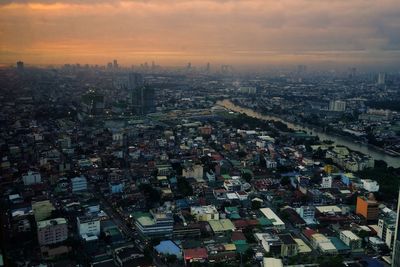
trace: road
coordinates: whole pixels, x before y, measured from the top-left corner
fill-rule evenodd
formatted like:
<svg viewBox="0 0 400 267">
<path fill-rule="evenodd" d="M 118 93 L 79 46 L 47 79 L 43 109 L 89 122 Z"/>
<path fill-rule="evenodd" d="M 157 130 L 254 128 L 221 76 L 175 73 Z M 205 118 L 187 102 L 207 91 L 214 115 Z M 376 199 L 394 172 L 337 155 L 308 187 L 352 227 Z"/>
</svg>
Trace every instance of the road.
<svg viewBox="0 0 400 267">
<path fill-rule="evenodd" d="M 100 201 L 100 203 L 102 207 L 107 214 L 119 228 L 127 238 L 137 238 L 137 234 L 135 229 L 127 224 L 127 223 L 124 219 L 110 204 L 105 198 L 102 193 L 97 190 L 96 185 L 91 184 L 90 186 L 93 193 Z"/>
</svg>

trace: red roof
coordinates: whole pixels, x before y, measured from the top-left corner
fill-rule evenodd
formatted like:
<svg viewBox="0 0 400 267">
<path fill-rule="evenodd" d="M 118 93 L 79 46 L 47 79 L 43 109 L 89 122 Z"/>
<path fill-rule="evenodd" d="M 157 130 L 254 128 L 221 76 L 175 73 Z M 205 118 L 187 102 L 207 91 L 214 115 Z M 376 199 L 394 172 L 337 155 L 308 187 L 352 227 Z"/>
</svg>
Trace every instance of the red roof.
<svg viewBox="0 0 400 267">
<path fill-rule="evenodd" d="M 233 223 L 237 229 L 246 228 L 248 225 L 247 221 L 243 220 L 234 220 Z"/>
<path fill-rule="evenodd" d="M 249 219 L 251 220 L 247 220 L 248 226 L 255 226 L 259 225 L 259 221 L 255 219 Z"/>
<path fill-rule="evenodd" d="M 242 240 L 246 240 L 246 239 L 245 235 L 241 232 L 237 231 L 233 232 L 232 233 L 231 240 L 233 241 Z"/>
<path fill-rule="evenodd" d="M 196 259 L 207 259 L 208 257 L 207 250 L 204 248 L 195 248 L 193 249 L 186 249 L 183 251 L 185 260 Z"/>
<path fill-rule="evenodd" d="M 309 239 L 311 239 L 312 235 L 316 233 L 317 232 L 312 229 L 305 229 L 303 232 L 305 236 Z"/>
<path fill-rule="evenodd" d="M 212 156 L 213 160 L 218 161 L 222 160 L 224 158 L 219 154 L 213 154 Z"/>
</svg>

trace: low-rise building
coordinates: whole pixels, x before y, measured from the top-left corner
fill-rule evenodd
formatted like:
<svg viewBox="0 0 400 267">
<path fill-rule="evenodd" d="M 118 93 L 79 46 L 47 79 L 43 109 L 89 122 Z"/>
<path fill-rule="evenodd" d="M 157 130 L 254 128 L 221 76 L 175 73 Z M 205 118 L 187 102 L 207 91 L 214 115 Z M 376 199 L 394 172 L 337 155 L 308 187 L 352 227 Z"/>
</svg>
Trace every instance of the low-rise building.
<svg viewBox="0 0 400 267">
<path fill-rule="evenodd" d="M 340 240 L 341 240 L 353 251 L 362 250 L 362 239 L 352 232 L 348 230 L 342 230 L 344 231 L 340 231 Z"/>
<path fill-rule="evenodd" d="M 41 174 L 39 172 L 29 171 L 27 171 L 29 172 L 22 176 L 22 178 L 24 185 L 29 185 L 41 183 Z"/>
<path fill-rule="evenodd" d="M 111 182 L 110 184 L 109 182 L 109 187 L 110 193 L 114 194 L 121 193 L 123 192 L 124 188 L 124 183 L 120 182 Z"/>
<path fill-rule="evenodd" d="M 135 225 L 138 231 L 141 235 L 146 237 L 157 236 L 166 236 L 171 237 L 173 233 L 173 226 L 174 222 L 173 217 L 171 212 L 161 212 L 153 209 L 150 213 L 138 213 L 134 215 L 135 219 Z"/>
<path fill-rule="evenodd" d="M 32 210 L 36 221 L 42 221 L 50 217 L 55 208 L 52 203 L 48 200 L 44 200 L 42 201 L 32 202 Z"/>
<path fill-rule="evenodd" d="M 207 205 L 209 206 L 195 206 L 190 208 L 191 215 L 195 216 L 197 221 L 202 221 L 219 220 L 219 214 L 215 206 L 211 205 Z"/>
<path fill-rule="evenodd" d="M 98 217 L 92 216 L 81 216 L 77 218 L 77 225 L 78 233 L 81 237 L 86 236 L 99 236 L 100 234 L 100 220 Z"/>
<path fill-rule="evenodd" d="M 263 215 L 271 222 L 274 229 L 279 230 L 284 230 L 285 228 L 285 223 L 269 208 L 261 208 L 260 210 Z"/>
<path fill-rule="evenodd" d="M 68 238 L 68 227 L 67 222 L 65 218 L 58 218 L 56 219 L 46 220 L 37 222 L 37 229 L 38 239 L 39 245 L 48 245 L 58 243 L 64 241 Z"/>
<path fill-rule="evenodd" d="M 83 176 L 79 176 L 81 177 L 76 177 L 71 179 L 71 184 L 73 194 L 75 192 L 86 191 L 87 189 L 87 181 L 85 177 Z"/>
</svg>

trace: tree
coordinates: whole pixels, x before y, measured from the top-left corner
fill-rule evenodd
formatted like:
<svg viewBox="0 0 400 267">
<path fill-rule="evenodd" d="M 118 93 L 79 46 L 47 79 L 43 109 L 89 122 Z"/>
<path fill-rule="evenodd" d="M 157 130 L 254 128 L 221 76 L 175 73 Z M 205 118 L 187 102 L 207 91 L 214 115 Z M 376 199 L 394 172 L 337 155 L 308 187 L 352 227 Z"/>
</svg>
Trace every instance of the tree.
<svg viewBox="0 0 400 267">
<path fill-rule="evenodd" d="M 184 196 L 192 196 L 193 194 L 193 189 L 189 183 L 186 178 L 182 177 L 178 177 L 177 180 L 177 184 L 179 192 Z"/>
<path fill-rule="evenodd" d="M 285 176 L 281 178 L 281 184 L 282 186 L 286 186 L 290 184 L 290 178 L 287 176 Z"/>
<path fill-rule="evenodd" d="M 254 200 L 250 203 L 252 203 L 252 208 L 253 210 L 257 210 L 261 208 L 261 202 L 256 200 Z"/>
<path fill-rule="evenodd" d="M 242 254 L 242 261 L 243 263 L 247 263 L 251 261 L 254 255 L 254 253 L 253 249 L 249 248 Z"/>
<path fill-rule="evenodd" d="M 252 179 L 252 175 L 249 173 L 247 172 L 242 174 L 242 178 L 247 182 L 248 182 L 249 184 Z"/>
<path fill-rule="evenodd" d="M 139 187 L 140 190 L 143 191 L 146 197 L 148 202 L 151 203 L 157 203 L 160 201 L 161 197 L 160 193 L 155 188 L 148 184 L 141 184 Z"/>
<path fill-rule="evenodd" d="M 174 264 L 177 260 L 177 256 L 175 255 L 168 254 L 166 257 L 166 261 L 169 267 L 170 264 Z"/>
</svg>

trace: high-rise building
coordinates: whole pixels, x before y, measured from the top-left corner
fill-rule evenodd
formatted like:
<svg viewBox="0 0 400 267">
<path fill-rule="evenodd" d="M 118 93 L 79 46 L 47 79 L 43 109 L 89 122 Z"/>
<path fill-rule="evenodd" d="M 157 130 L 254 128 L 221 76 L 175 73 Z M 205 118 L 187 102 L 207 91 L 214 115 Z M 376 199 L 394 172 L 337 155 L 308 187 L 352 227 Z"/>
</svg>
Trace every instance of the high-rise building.
<svg viewBox="0 0 400 267">
<path fill-rule="evenodd" d="M 297 68 L 297 73 L 298 75 L 305 74 L 307 71 L 307 66 L 305 65 L 298 65 Z"/>
<path fill-rule="evenodd" d="M 331 100 L 329 104 L 329 110 L 334 111 L 342 112 L 346 110 L 346 102 L 341 100 Z"/>
<path fill-rule="evenodd" d="M 379 203 L 371 196 L 367 198 L 362 196 L 358 196 L 357 198 L 356 209 L 356 214 L 363 216 L 367 221 L 373 220 L 377 220 L 378 219 L 379 207 Z"/>
<path fill-rule="evenodd" d="M 141 74 L 135 73 L 130 73 L 128 79 L 128 87 L 131 92 L 132 96 L 132 106 L 134 114 L 143 115 L 154 111 L 155 107 L 154 106 L 154 88 L 144 84 L 143 78 Z"/>
<path fill-rule="evenodd" d="M 92 115 L 97 115 L 102 113 L 104 109 L 105 106 L 104 95 L 101 94 L 93 90 L 91 90 L 82 96 L 82 108 L 85 113 Z"/>
<path fill-rule="evenodd" d="M 144 84 L 143 76 L 141 74 L 132 72 L 128 74 L 128 89 L 132 91 L 133 90 L 138 87 L 143 86 Z"/>
<path fill-rule="evenodd" d="M 378 75 L 378 79 L 377 84 L 380 85 L 384 85 L 386 81 L 386 74 L 384 73 L 379 73 Z"/>
<path fill-rule="evenodd" d="M 20 61 L 19 60 L 16 64 L 17 68 L 17 70 L 23 70 L 24 68 L 24 62 Z"/>
<path fill-rule="evenodd" d="M 113 62 L 113 66 L 114 70 L 117 70 L 119 67 L 116 59 L 114 59 Z"/>
<path fill-rule="evenodd" d="M 400 190 L 399 193 L 397 210 L 397 214 L 395 231 L 394 242 L 392 256 L 392 267 L 400 267 L 400 234 L 399 230 L 400 224 Z"/>
</svg>

